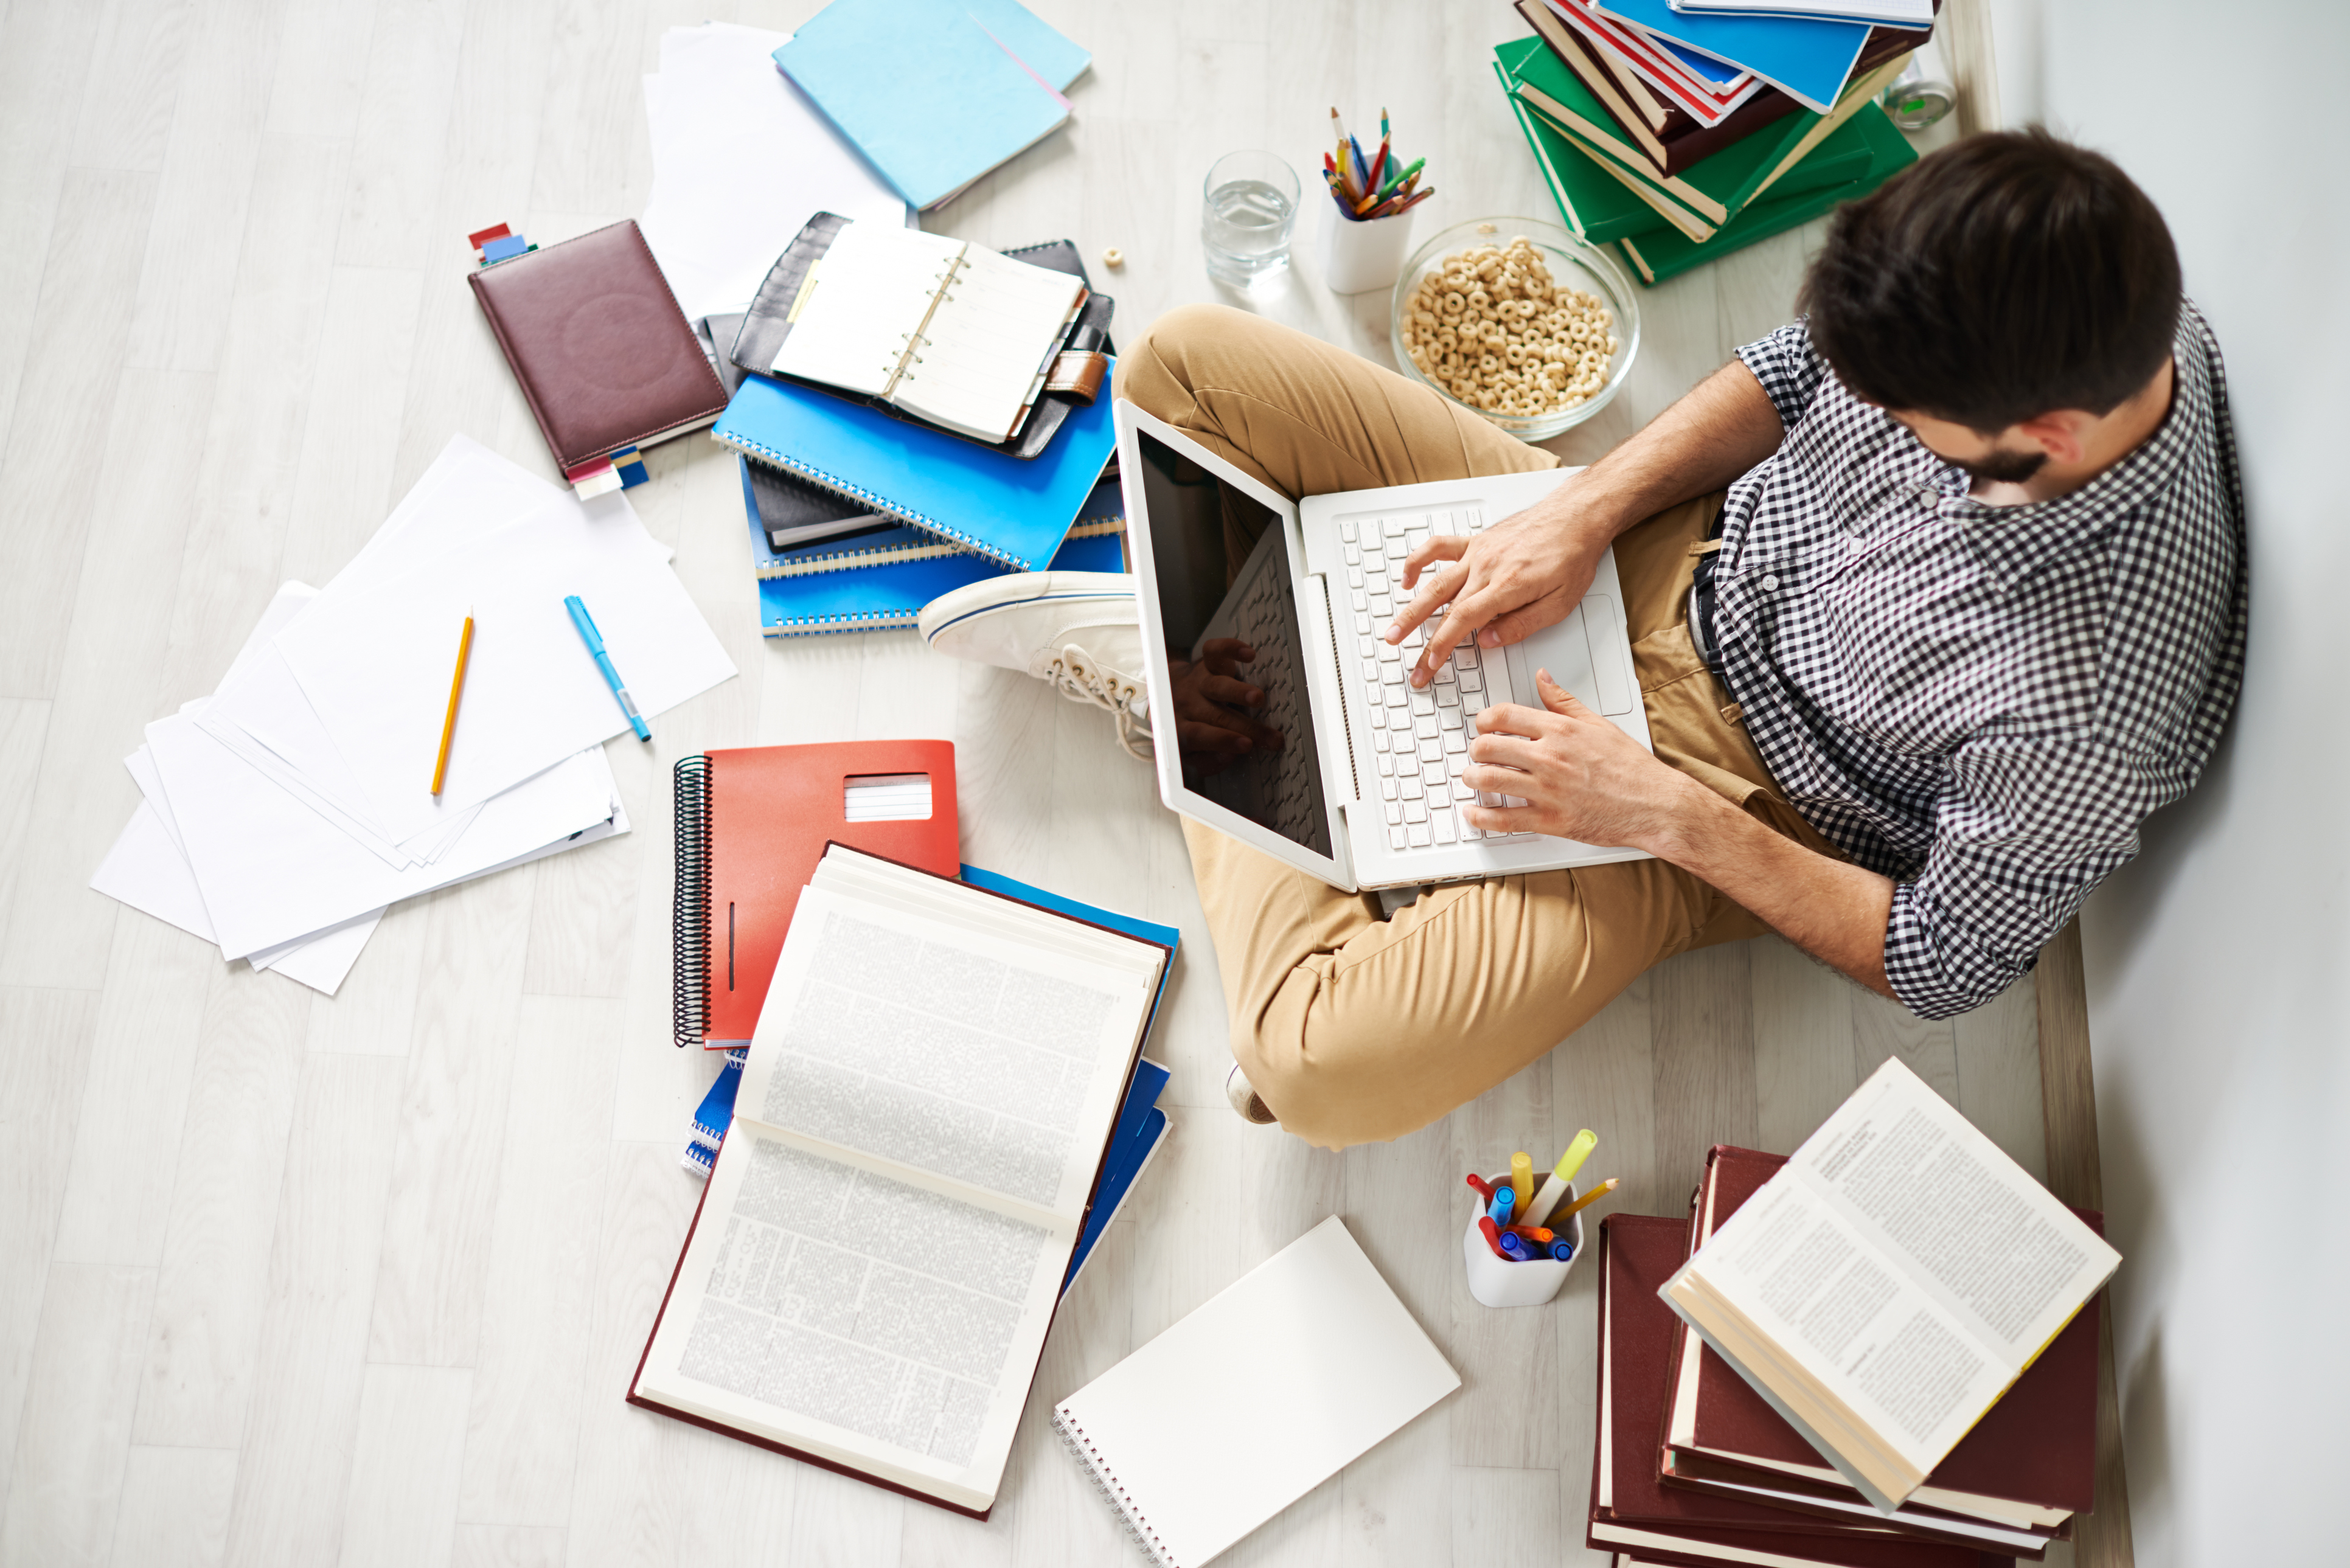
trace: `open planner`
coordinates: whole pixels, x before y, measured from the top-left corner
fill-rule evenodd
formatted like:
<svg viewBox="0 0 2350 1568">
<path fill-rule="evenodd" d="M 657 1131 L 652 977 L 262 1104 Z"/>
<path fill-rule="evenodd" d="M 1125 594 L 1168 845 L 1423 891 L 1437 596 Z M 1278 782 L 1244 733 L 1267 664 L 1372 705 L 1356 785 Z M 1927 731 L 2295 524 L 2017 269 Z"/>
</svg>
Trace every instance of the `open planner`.
<svg viewBox="0 0 2350 1568">
<path fill-rule="evenodd" d="M 800 283 L 780 347 L 765 369 L 871 397 L 979 441 L 995 444 L 1012 440 L 1045 386 L 1047 373 L 1089 293 L 1081 278 L 1003 255 L 969 242 L 875 223 L 844 223 Z"/>
<path fill-rule="evenodd" d="M 629 1393 L 630 1402 L 983 1518 L 991 1508 L 1169 955 L 1159 944 L 835 846 L 802 893 L 743 1066 L 733 1116 Z"/>
</svg>

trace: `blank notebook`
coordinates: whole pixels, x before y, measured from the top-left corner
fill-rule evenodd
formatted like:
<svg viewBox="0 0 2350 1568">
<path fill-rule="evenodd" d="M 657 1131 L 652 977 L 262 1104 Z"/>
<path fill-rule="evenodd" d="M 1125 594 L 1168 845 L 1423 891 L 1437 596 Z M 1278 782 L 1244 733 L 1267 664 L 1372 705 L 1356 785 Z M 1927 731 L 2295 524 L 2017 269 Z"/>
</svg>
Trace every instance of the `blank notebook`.
<svg viewBox="0 0 2350 1568">
<path fill-rule="evenodd" d="M 1225 1551 L 1459 1386 L 1460 1377 L 1367 1259 L 1340 1220 L 1332 1216 L 1055 1408 L 1054 1425 L 1153 1563 L 1163 1568 L 1197 1568 Z"/>
<path fill-rule="evenodd" d="M 1011 441 L 1044 386 L 1046 370 L 1088 292 L 1080 278 L 1005 256 L 971 243 L 910 230 L 853 223 L 843 226 L 808 272 L 794 301 L 785 339 L 767 369 L 870 396 L 984 442 Z"/>
</svg>

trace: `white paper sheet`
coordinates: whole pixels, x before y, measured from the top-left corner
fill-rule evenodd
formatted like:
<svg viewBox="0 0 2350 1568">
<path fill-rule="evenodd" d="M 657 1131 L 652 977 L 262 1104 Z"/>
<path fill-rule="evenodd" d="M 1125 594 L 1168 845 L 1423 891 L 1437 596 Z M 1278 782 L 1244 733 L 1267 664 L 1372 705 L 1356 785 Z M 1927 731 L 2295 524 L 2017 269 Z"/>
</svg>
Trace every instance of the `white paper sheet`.
<svg viewBox="0 0 2350 1568">
<path fill-rule="evenodd" d="M 644 78 L 655 181 L 639 225 L 688 319 L 745 308 L 767 273 L 801 227 L 819 210 L 895 226 L 911 226 L 915 215 L 866 160 L 776 67 L 772 54 L 790 35 L 724 23 L 668 29 L 662 36 L 660 73 Z"/>
<path fill-rule="evenodd" d="M 366 592 L 340 597 L 333 587 L 275 641 L 320 723 L 369 794 L 369 815 L 403 842 L 629 727 L 564 605 L 567 595 L 581 597 L 638 708 L 650 719 L 735 674 L 734 667 L 681 581 L 619 495 L 585 504 L 562 494 L 477 543 Z M 476 627 L 443 793 L 429 794 L 430 772 L 443 724 L 458 628 L 470 612 Z"/>
<path fill-rule="evenodd" d="M 614 791 L 608 764 L 598 748 L 580 753 L 492 801 L 452 849 L 435 864 L 393 869 L 208 734 L 192 717 L 182 715 L 151 723 L 146 733 L 224 954 L 238 958 L 334 926 L 392 902 L 449 885 L 610 821 Z"/>
</svg>

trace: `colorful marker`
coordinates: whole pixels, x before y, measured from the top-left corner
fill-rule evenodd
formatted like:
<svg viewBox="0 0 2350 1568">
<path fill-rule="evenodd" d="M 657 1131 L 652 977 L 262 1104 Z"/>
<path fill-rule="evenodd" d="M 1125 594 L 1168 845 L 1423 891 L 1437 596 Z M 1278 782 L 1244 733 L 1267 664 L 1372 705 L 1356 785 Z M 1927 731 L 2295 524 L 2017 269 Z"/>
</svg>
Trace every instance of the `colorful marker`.
<svg viewBox="0 0 2350 1568">
<path fill-rule="evenodd" d="M 1481 1217 L 1478 1221 L 1479 1227 L 1495 1254 L 1507 1260 L 1508 1254 L 1501 1245 L 1500 1233 L 1493 1220 L 1489 1217 Z"/>
<path fill-rule="evenodd" d="M 1518 1212 L 1523 1213 L 1529 1210 L 1534 1193 L 1531 1157 L 1523 1151 L 1518 1151 L 1511 1156 L 1511 1173 L 1510 1179 L 1514 1197 L 1514 1207 Z"/>
<path fill-rule="evenodd" d="M 1596 1135 L 1586 1127 L 1578 1133 L 1530 1203 L 1521 1210 L 1525 1220 L 1538 1224 L 1549 1220 L 1555 1205 L 1562 1199 L 1585 1160 L 1596 1147 Z"/>
<path fill-rule="evenodd" d="M 1476 1175 L 1472 1174 L 1466 1177 L 1467 1185 L 1478 1193 L 1482 1200 L 1490 1204 L 1494 1195 L 1492 1187 Z"/>
<path fill-rule="evenodd" d="M 1514 1202 L 1514 1194 L 1507 1186 L 1496 1186 L 1489 1210 L 1489 1216 L 1498 1227 L 1510 1224 Z"/>
<path fill-rule="evenodd" d="M 1532 1246 L 1513 1232 L 1502 1231 L 1496 1244 L 1506 1258 L 1513 1262 L 1532 1261 L 1535 1255 Z"/>
</svg>

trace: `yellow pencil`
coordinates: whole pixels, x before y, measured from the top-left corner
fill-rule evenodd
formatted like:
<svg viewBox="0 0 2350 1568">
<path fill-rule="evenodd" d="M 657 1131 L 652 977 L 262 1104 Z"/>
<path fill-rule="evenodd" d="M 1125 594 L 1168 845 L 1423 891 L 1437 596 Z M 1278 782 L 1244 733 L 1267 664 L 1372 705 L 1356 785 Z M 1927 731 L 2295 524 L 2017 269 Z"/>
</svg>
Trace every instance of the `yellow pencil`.
<svg viewBox="0 0 2350 1568">
<path fill-rule="evenodd" d="M 1555 1231 L 1560 1228 L 1566 1220 L 1613 1190 L 1619 1185 L 1620 1179 L 1608 1179 L 1562 1210 L 1553 1214 L 1548 1222 Z"/>
<path fill-rule="evenodd" d="M 466 674 L 474 623 L 469 613 L 463 622 L 444 724 L 431 787 L 431 794 L 436 797 L 442 793 L 462 692 Z"/>
</svg>

